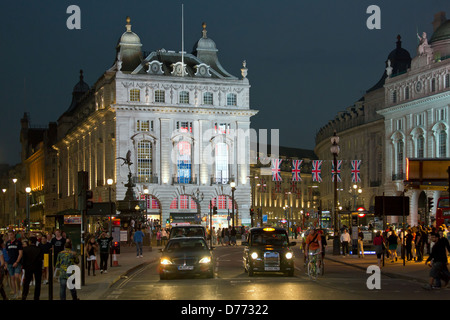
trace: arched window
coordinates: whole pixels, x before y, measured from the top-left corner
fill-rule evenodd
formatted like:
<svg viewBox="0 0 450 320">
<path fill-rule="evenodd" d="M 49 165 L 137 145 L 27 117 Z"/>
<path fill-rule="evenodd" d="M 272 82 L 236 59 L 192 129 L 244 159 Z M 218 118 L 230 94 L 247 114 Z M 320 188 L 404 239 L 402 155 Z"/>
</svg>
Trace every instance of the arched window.
<svg viewBox="0 0 450 320">
<path fill-rule="evenodd" d="M 431 91 L 434 92 L 436 91 L 436 81 L 437 80 L 433 79 L 431 81 Z"/>
<path fill-rule="evenodd" d="M 439 157 L 444 158 L 442 157 L 446 157 L 447 151 L 447 134 L 445 130 L 441 130 L 439 134 Z"/>
<path fill-rule="evenodd" d="M 152 173 L 152 142 L 144 140 L 138 143 L 137 150 L 137 172 L 138 182 L 150 182 Z"/>
<path fill-rule="evenodd" d="M 228 146 L 226 143 L 220 142 L 222 143 L 217 143 L 215 147 L 215 173 L 216 183 L 227 184 L 229 179 L 228 152 Z"/>
<path fill-rule="evenodd" d="M 409 87 L 407 86 L 405 89 L 405 98 L 407 101 L 410 97 Z"/>
<path fill-rule="evenodd" d="M 186 141 L 180 141 L 177 145 L 177 183 L 190 183 L 191 179 L 191 144 Z"/>
<path fill-rule="evenodd" d="M 397 143 L 397 176 L 400 177 L 404 172 L 403 168 L 404 150 L 404 144 L 403 140 L 399 140 Z"/>
<path fill-rule="evenodd" d="M 424 138 L 422 134 L 417 138 L 417 149 L 416 156 L 419 158 L 423 158 L 424 156 Z"/>
</svg>

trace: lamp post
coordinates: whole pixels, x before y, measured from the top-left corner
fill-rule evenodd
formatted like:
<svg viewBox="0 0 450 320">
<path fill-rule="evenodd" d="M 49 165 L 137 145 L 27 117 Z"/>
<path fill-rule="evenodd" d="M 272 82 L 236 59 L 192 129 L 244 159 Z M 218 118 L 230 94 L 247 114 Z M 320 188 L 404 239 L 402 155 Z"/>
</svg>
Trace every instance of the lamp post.
<svg viewBox="0 0 450 320">
<path fill-rule="evenodd" d="M 17 180 L 18 179 L 14 178 L 12 180 L 14 184 L 14 223 L 17 223 L 17 227 L 18 225 L 17 216 L 16 199 L 16 184 Z"/>
<path fill-rule="evenodd" d="M 26 232 L 29 233 L 30 231 L 30 211 L 29 196 L 31 192 L 31 188 L 30 187 L 26 187 L 25 192 L 26 190 L 26 210 L 27 208 L 26 215 Z"/>
<path fill-rule="evenodd" d="M 111 239 L 112 235 L 112 210 L 113 212 L 112 205 L 111 192 L 113 181 L 113 179 L 107 179 L 107 181 L 109 192 L 109 213 L 109 227 L 108 225 L 109 236 Z M 110 267 L 112 267 L 112 262 L 113 254 L 111 250 L 109 250 L 110 252 Z"/>
<path fill-rule="evenodd" d="M 334 228 L 333 251 L 333 255 L 339 255 L 340 253 L 340 246 L 338 234 L 338 228 L 337 223 L 338 225 L 337 206 L 337 175 L 334 180 L 334 203 L 333 207 L 334 215 Z M 334 134 L 332 138 L 331 137 L 331 142 L 332 146 L 331 146 L 330 150 L 333 155 L 334 166 L 336 173 L 337 171 L 337 157 L 340 151 L 339 142 L 339 138 L 337 135 L 336 131 L 334 131 Z"/>
<path fill-rule="evenodd" d="M 236 189 L 236 184 L 233 180 L 230 184 L 232 196 L 232 225 L 233 229 L 235 226 L 235 222 L 234 201 L 234 193 Z"/>
<path fill-rule="evenodd" d="M 10 224 L 10 218 L 8 213 L 8 219 L 6 219 L 6 197 L 5 192 L 6 194 L 7 189 L 3 188 L 2 190 L 3 194 L 3 213 L 5 217 L 5 224 L 8 225 Z"/>
<path fill-rule="evenodd" d="M 146 209 L 145 214 L 145 220 L 147 224 L 148 216 L 148 196 L 149 192 L 148 188 L 144 188 L 143 192 L 144 192 L 145 205 Z"/>
<path fill-rule="evenodd" d="M 359 254 L 358 253 L 358 222 L 358 216 L 354 217 L 353 218 L 353 214 L 350 214 L 349 222 L 352 232 L 351 237 L 352 235 L 352 249 L 353 255 Z M 349 192 L 352 196 L 354 200 L 353 205 L 354 212 L 355 211 L 357 211 L 357 206 L 356 202 L 359 195 L 360 194 L 362 193 L 362 189 L 360 188 L 355 184 L 350 188 Z"/>
</svg>

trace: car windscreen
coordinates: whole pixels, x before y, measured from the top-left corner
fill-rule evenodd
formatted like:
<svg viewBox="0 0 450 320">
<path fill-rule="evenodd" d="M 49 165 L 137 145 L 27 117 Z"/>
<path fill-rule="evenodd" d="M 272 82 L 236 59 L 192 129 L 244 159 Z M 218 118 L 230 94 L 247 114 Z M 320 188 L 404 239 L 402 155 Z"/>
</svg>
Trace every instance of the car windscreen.
<svg viewBox="0 0 450 320">
<path fill-rule="evenodd" d="M 170 238 L 183 237 L 203 237 L 205 236 L 203 228 L 193 227 L 183 227 L 181 228 L 173 228 L 171 231 Z"/>
<path fill-rule="evenodd" d="M 288 244 L 288 238 L 286 234 L 287 233 L 265 232 L 259 232 L 257 233 L 252 233 L 251 236 L 251 245 L 254 246 L 264 245 L 281 246 L 287 246 Z"/>
<path fill-rule="evenodd" d="M 169 252 L 182 250 L 180 251 L 189 250 L 207 250 L 208 248 L 205 241 L 202 239 L 175 239 L 177 240 L 173 240 L 169 241 L 166 248 Z"/>
</svg>

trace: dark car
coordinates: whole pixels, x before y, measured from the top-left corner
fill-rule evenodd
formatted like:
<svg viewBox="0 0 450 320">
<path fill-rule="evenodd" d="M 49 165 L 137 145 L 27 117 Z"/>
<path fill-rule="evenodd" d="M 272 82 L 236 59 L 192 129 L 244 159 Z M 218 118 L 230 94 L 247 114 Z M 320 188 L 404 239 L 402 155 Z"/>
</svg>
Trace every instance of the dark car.
<svg viewBox="0 0 450 320">
<path fill-rule="evenodd" d="M 297 242 L 290 242 L 286 230 L 283 228 L 265 227 L 267 228 L 252 228 L 249 232 L 247 242 L 241 243 L 245 246 L 243 258 L 244 267 L 249 276 L 253 276 L 255 272 L 283 273 L 289 276 L 294 276 L 294 255 L 291 246 L 295 246 Z"/>
<path fill-rule="evenodd" d="M 178 237 L 202 237 L 206 240 L 206 229 L 204 226 L 198 225 L 191 225 L 187 226 L 176 226 L 172 227 L 170 232 L 169 239 L 175 238 Z"/>
<path fill-rule="evenodd" d="M 209 278 L 214 278 L 214 260 L 212 252 L 213 248 L 209 248 L 204 237 L 180 237 L 176 238 L 170 239 L 164 249 L 161 249 L 162 255 L 160 259 L 159 271 L 160 279 L 165 280 L 172 276 L 181 275 L 188 275 L 192 276 L 199 275 L 204 275 Z"/>
</svg>

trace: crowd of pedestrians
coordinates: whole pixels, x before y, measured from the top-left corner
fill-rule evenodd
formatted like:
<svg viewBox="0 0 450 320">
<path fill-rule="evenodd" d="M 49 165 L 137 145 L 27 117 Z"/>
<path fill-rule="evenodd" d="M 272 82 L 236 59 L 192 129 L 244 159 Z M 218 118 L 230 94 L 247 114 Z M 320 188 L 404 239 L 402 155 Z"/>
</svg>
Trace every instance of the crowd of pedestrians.
<svg viewBox="0 0 450 320">
<path fill-rule="evenodd" d="M 49 277 L 55 278 L 60 283 L 60 299 L 65 301 L 67 280 L 70 275 L 66 272 L 69 265 L 78 265 L 80 261 L 79 254 L 73 250 L 71 241 L 64 232 L 56 229 L 53 233 L 31 232 L 27 234 L 23 231 L 17 232 L 10 230 L 5 234 L 0 236 L 0 294 L 3 300 L 14 299 L 26 300 L 30 289 L 30 285 L 34 286 L 34 300 L 40 300 L 41 285 L 49 285 Z M 103 231 L 99 238 L 90 236 L 85 249 L 86 264 L 89 276 L 92 269 L 92 275 L 95 276 L 95 271 L 98 266 L 97 257 L 100 253 L 100 273 L 107 273 L 107 264 L 112 237 L 108 237 Z M 49 268 L 43 263 L 46 255 L 52 255 L 54 273 L 49 275 Z M 71 293 L 73 299 L 77 299 L 75 288 Z M 10 290 L 8 295 L 5 289 L 6 284 Z"/>
</svg>

